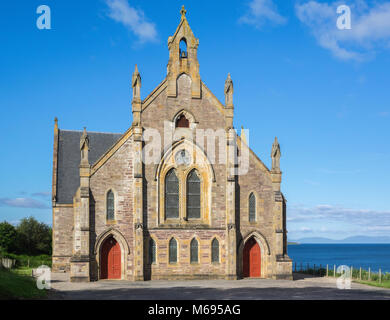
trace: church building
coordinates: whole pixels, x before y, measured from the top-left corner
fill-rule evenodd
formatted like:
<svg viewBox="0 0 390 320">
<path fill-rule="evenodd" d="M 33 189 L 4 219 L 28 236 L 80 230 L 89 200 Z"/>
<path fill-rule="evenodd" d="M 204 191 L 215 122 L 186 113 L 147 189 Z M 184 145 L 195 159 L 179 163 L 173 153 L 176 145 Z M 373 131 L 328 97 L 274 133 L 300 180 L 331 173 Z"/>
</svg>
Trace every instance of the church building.
<svg viewBox="0 0 390 320">
<path fill-rule="evenodd" d="M 141 99 L 141 77 L 136 65 L 131 81 L 132 89 L 132 122 L 124 134 L 67 130 L 59 129 L 56 118 L 54 129 L 52 200 L 53 216 L 53 242 L 52 271 L 70 273 L 70 280 L 75 282 L 105 279 L 123 279 L 135 281 L 154 279 L 239 279 L 247 277 L 282 279 L 292 279 L 292 262 L 287 253 L 286 201 L 281 191 L 280 148 L 276 137 L 271 152 L 272 168 L 268 168 L 250 148 L 244 132 L 239 136 L 233 126 L 233 82 L 229 74 L 224 86 L 225 102 L 220 102 L 208 88 L 200 77 L 197 53 L 199 42 L 191 30 L 183 6 L 180 22 L 174 34 L 168 38 L 169 58 L 166 77 L 145 99 Z"/>
</svg>

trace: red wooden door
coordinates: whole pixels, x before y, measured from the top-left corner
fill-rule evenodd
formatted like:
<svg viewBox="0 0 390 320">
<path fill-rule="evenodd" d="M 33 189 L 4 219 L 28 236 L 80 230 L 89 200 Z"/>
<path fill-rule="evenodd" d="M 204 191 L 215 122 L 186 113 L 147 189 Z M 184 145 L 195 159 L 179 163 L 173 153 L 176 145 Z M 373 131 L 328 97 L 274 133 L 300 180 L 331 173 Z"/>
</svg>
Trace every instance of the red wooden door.
<svg viewBox="0 0 390 320">
<path fill-rule="evenodd" d="M 101 279 L 121 279 L 121 252 L 119 244 L 115 239 L 111 237 L 104 242 L 102 246 L 101 257 Z"/>
<path fill-rule="evenodd" d="M 251 238 L 246 243 L 244 247 L 243 254 L 243 273 L 244 277 L 260 277 L 261 275 L 261 252 L 260 247 L 256 241 L 255 239 Z"/>
</svg>

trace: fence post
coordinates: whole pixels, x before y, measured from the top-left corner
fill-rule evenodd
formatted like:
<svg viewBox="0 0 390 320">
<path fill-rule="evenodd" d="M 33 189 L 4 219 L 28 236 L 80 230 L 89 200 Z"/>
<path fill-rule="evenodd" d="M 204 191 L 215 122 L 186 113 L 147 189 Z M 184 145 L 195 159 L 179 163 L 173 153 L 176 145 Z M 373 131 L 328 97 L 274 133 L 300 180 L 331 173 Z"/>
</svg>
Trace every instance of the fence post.
<svg viewBox="0 0 390 320">
<path fill-rule="evenodd" d="M 382 274 L 381 273 L 381 269 L 379 269 L 379 283 L 381 283 L 381 278 Z"/>
<path fill-rule="evenodd" d="M 329 275 L 328 270 L 329 272 L 328 267 L 328 263 L 326 266 L 326 277 L 330 276 Z"/>
<path fill-rule="evenodd" d="M 353 279 L 353 266 L 350 267 L 351 273 L 351 279 Z"/>
<path fill-rule="evenodd" d="M 360 280 L 362 280 L 362 269 L 360 266 L 359 279 Z"/>
<path fill-rule="evenodd" d="M 336 277 L 336 265 L 334 265 L 334 277 Z"/>
<path fill-rule="evenodd" d="M 297 263 L 295 261 L 295 273 L 297 270 Z"/>
<path fill-rule="evenodd" d="M 368 275 L 368 281 L 372 280 L 371 279 L 371 271 L 369 266 Z"/>
</svg>

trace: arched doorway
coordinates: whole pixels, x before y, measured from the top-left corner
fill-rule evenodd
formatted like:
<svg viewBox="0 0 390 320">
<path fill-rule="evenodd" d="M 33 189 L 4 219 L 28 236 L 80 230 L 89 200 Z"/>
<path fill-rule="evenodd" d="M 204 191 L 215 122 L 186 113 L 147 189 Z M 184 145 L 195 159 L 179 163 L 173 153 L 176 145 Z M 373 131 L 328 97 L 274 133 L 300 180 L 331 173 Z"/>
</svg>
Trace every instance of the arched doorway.
<svg viewBox="0 0 390 320">
<path fill-rule="evenodd" d="M 256 240 L 252 237 L 245 244 L 243 251 L 243 276 L 246 277 L 260 277 L 261 275 L 261 250 L 259 245 Z"/>
<path fill-rule="evenodd" d="M 119 243 L 112 237 L 108 237 L 102 245 L 101 252 L 101 274 L 100 279 L 121 279 L 121 249 Z"/>
</svg>

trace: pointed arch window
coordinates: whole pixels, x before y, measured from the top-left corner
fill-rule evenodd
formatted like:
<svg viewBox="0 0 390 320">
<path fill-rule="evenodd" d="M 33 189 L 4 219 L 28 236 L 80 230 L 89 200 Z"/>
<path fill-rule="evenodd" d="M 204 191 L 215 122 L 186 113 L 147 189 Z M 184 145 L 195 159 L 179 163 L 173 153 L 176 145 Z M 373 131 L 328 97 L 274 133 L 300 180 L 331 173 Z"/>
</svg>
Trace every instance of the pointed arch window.
<svg viewBox="0 0 390 320">
<path fill-rule="evenodd" d="M 169 242 L 169 263 L 177 263 L 177 242 L 173 237 Z"/>
<path fill-rule="evenodd" d="M 211 261 L 215 263 L 218 263 L 219 261 L 219 241 L 215 238 L 214 238 L 211 245 Z"/>
<path fill-rule="evenodd" d="M 201 215 L 200 213 L 201 209 L 200 210 L 201 205 L 200 201 L 201 185 L 200 187 L 201 182 L 197 172 L 194 168 L 190 173 L 187 178 L 187 217 L 190 219 L 199 219 Z"/>
<path fill-rule="evenodd" d="M 256 221 L 256 198 L 254 194 L 252 192 L 249 197 L 249 221 L 251 222 Z"/>
<path fill-rule="evenodd" d="M 189 120 L 184 116 L 186 115 L 182 114 L 177 118 L 176 123 L 176 127 L 181 128 L 189 128 Z"/>
<path fill-rule="evenodd" d="M 183 38 L 180 40 L 179 47 L 179 54 L 180 58 L 187 58 L 188 54 L 187 56 L 187 43 L 185 38 Z"/>
<path fill-rule="evenodd" d="M 167 219 L 179 218 L 179 181 L 177 177 L 175 169 L 171 169 L 167 174 L 165 180 L 165 214 Z"/>
<path fill-rule="evenodd" d="M 112 190 L 110 190 L 107 192 L 106 207 L 106 219 L 109 220 L 114 220 L 115 218 L 115 201 L 114 194 Z"/>
<path fill-rule="evenodd" d="M 149 260 L 150 264 L 156 263 L 156 241 L 155 243 L 154 239 L 150 238 L 149 243 Z"/>
<path fill-rule="evenodd" d="M 193 263 L 198 263 L 198 242 L 195 238 L 191 240 L 190 247 L 190 262 Z"/>
</svg>

